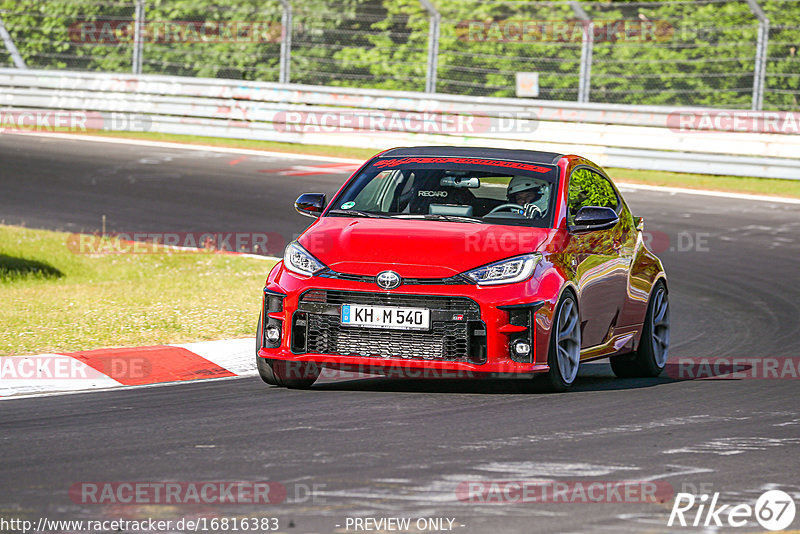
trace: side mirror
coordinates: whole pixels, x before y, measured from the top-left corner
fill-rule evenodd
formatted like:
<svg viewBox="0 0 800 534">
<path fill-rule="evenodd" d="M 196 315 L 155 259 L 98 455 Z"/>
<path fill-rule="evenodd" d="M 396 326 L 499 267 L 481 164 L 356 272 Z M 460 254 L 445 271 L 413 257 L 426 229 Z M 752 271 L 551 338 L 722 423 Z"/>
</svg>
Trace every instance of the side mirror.
<svg viewBox="0 0 800 534">
<path fill-rule="evenodd" d="M 572 230 L 578 232 L 601 230 L 613 227 L 619 220 L 618 216 L 614 210 L 608 207 L 590 206 L 583 206 L 577 213 L 574 219 Z"/>
<path fill-rule="evenodd" d="M 326 195 L 321 193 L 304 193 L 298 197 L 294 204 L 297 212 L 306 216 L 315 218 L 320 216 L 326 205 Z"/>
</svg>

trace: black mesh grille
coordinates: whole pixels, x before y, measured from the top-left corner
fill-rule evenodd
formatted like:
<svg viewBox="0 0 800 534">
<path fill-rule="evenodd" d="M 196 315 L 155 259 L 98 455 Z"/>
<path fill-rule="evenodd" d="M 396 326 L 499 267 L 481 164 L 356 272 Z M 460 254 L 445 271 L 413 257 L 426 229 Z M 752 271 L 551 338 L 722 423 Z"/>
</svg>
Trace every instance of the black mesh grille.
<svg viewBox="0 0 800 534">
<path fill-rule="evenodd" d="M 420 295 L 409 295 L 323 290 L 311 290 L 300 296 L 301 309 L 307 309 L 308 313 L 301 312 L 307 320 L 307 332 L 305 352 L 366 357 L 456 361 L 476 363 L 482 363 L 485 358 L 485 351 L 475 351 L 476 341 L 471 334 L 478 330 L 485 331 L 480 321 L 478 304 L 467 297 L 451 297 Z M 339 310 L 341 304 L 361 304 L 366 305 L 423 307 L 431 310 L 431 330 L 423 331 L 363 328 L 362 327 L 341 326 Z M 436 320 L 444 317 L 449 320 Z M 458 316 L 459 320 L 451 320 Z"/>
<path fill-rule="evenodd" d="M 404 358 L 412 359 L 468 361 L 469 353 L 469 342 L 467 323 L 441 322 L 434 322 L 430 332 L 405 331 L 382 329 L 369 329 L 350 327 L 342 327 L 338 317 L 327 315 L 310 315 L 307 346 L 308 352 L 359 356 L 363 357 Z"/>
</svg>

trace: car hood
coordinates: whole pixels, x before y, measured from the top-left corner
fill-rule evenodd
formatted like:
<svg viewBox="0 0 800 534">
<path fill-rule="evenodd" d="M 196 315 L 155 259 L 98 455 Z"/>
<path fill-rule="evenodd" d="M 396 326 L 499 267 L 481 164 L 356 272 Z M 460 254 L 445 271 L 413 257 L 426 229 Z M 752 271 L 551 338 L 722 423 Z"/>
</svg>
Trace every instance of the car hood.
<svg viewBox="0 0 800 534">
<path fill-rule="evenodd" d="M 373 276 L 389 268 L 404 277 L 448 277 L 502 259 L 538 250 L 547 239 L 552 230 L 514 226 L 420 220 L 321 217 L 299 239 L 300 244 L 330 268 L 343 273 Z"/>
</svg>

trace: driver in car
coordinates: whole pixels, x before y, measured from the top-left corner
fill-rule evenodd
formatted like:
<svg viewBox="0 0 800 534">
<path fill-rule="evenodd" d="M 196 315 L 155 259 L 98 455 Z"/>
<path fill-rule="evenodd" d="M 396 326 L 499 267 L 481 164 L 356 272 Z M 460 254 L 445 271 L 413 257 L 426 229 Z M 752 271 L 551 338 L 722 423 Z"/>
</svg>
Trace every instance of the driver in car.
<svg viewBox="0 0 800 534">
<path fill-rule="evenodd" d="M 506 195 L 509 203 L 518 205 L 522 210 L 513 210 L 529 218 L 542 218 L 548 207 L 549 201 L 549 183 L 525 176 L 514 176 L 510 182 L 509 182 Z"/>
</svg>

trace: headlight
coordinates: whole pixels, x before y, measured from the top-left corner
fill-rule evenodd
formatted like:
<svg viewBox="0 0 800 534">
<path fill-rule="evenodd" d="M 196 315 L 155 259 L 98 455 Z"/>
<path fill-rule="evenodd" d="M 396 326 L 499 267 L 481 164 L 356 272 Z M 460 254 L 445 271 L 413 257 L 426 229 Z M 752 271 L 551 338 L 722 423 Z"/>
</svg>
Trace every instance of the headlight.
<svg viewBox="0 0 800 534">
<path fill-rule="evenodd" d="M 531 277 L 536 266 L 542 257 L 540 253 L 534 253 L 515 257 L 493 263 L 464 273 L 469 278 L 479 285 L 490 285 L 505 284 L 519 282 L 526 280 Z"/>
<path fill-rule="evenodd" d="M 318 260 L 300 245 L 298 242 L 294 241 L 287 246 L 284 255 L 284 266 L 292 272 L 303 275 L 311 276 L 325 268 L 324 264 Z"/>
</svg>

